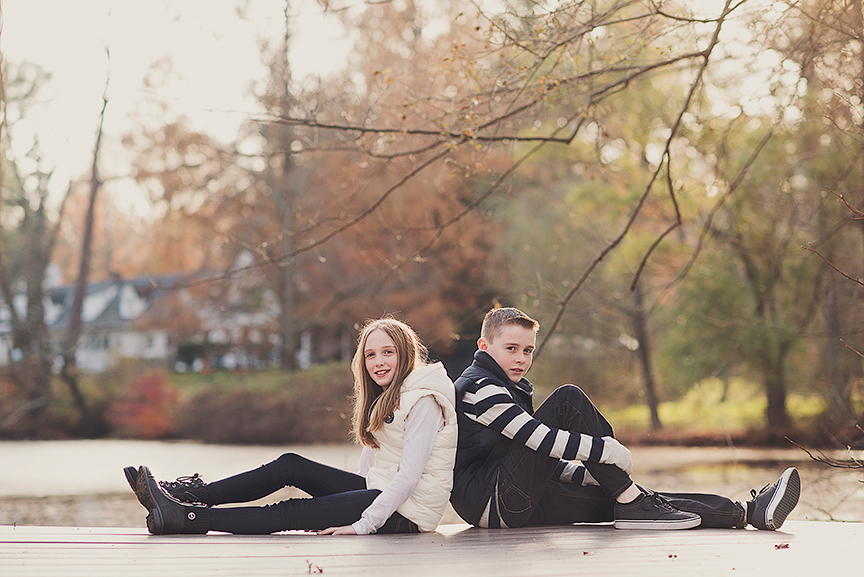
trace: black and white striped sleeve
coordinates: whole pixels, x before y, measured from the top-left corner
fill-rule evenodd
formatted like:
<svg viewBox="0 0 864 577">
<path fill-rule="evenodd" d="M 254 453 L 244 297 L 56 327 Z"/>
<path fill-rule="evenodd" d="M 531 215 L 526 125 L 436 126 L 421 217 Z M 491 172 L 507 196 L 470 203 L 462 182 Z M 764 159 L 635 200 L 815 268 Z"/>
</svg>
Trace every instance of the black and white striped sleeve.
<svg viewBox="0 0 864 577">
<path fill-rule="evenodd" d="M 584 486 L 589 485 L 598 485 L 598 483 L 582 463 L 566 461 L 560 460 L 553 475 L 553 479 L 563 483 L 576 484 Z"/>
<path fill-rule="evenodd" d="M 516 442 L 523 444 L 528 448 L 544 455 L 564 460 L 614 464 L 625 470 L 630 463 L 630 452 L 612 437 L 597 437 L 550 427 L 536 419 L 517 404 L 507 389 L 488 379 L 480 379 L 463 394 L 464 411 L 467 417 L 502 434 Z"/>
</svg>

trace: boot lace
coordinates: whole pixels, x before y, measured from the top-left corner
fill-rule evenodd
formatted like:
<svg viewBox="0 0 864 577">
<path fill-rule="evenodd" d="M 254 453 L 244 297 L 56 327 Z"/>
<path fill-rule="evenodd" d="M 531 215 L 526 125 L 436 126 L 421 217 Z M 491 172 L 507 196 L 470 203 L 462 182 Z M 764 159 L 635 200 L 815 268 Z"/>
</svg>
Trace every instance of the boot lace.
<svg viewBox="0 0 864 577">
<path fill-rule="evenodd" d="M 773 485 L 774 484 L 767 484 L 757 493 L 756 489 L 751 489 L 750 494 L 751 492 L 751 498 L 754 499 L 758 496 L 761 495 L 770 489 Z"/>
<path fill-rule="evenodd" d="M 191 476 L 182 476 L 177 478 L 176 481 L 159 481 L 159 485 L 165 489 L 172 490 L 191 490 L 203 488 L 205 484 L 198 473 L 195 473 Z"/>
<path fill-rule="evenodd" d="M 179 477 L 174 481 L 159 481 L 159 485 L 163 491 L 175 499 L 187 504 L 198 505 L 209 507 L 206 485 L 197 472 L 191 476 L 185 476 Z"/>
</svg>

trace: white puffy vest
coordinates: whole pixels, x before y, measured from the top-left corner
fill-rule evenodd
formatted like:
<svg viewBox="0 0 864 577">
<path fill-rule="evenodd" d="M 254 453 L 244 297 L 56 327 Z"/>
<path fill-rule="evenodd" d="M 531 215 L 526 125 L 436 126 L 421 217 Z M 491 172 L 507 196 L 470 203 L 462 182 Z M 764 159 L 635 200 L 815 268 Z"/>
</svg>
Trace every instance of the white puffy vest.
<svg viewBox="0 0 864 577">
<path fill-rule="evenodd" d="M 455 390 L 441 362 L 414 369 L 403 382 L 400 404 L 393 416 L 392 422 L 384 424 L 382 428 L 373 433 L 380 447 L 375 453 L 375 461 L 367 473 L 367 488 L 384 490 L 397 473 L 402 455 L 405 418 L 415 403 L 424 396 L 432 396 L 442 409 L 445 425 L 437 434 L 431 455 L 422 473 L 419 483 L 408 499 L 397 510 L 400 514 L 417 524 L 421 531 L 427 532 L 435 529 L 443 516 L 452 488 L 458 429 L 455 410 Z"/>
</svg>

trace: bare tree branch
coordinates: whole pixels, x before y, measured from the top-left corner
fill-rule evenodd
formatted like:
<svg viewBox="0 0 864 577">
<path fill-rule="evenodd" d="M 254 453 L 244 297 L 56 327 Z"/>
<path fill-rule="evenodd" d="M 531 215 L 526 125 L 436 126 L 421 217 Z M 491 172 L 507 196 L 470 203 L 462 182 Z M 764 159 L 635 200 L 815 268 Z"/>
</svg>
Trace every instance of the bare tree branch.
<svg viewBox="0 0 864 577">
<path fill-rule="evenodd" d="M 206 278 L 165 287 L 172 289 L 189 288 L 225 280 L 241 273 L 268 265 L 275 265 L 293 258 L 302 253 L 307 252 L 324 244 L 364 220 L 373 213 L 396 191 L 426 168 L 446 155 L 449 151 L 445 150 L 430 158 L 410 171 L 378 197 L 378 199 L 349 221 L 324 236 L 275 259 L 270 258 L 242 267 L 232 269 L 221 275 Z"/>
<path fill-rule="evenodd" d="M 665 290 L 671 289 L 682 281 L 687 275 L 700 254 L 707 236 L 710 232 L 713 221 L 719 211 L 728 199 L 738 188 L 744 180 L 752 165 L 756 160 L 774 133 L 773 125 L 766 133 L 751 153 L 747 160 L 738 173 L 736 177 L 722 196 L 712 208 L 707 217 L 705 222 L 702 227 L 702 231 L 692 254 L 679 273 L 672 281 L 666 285 Z"/>
<path fill-rule="evenodd" d="M 631 291 L 635 290 L 642 273 L 650 257 L 665 237 L 682 224 L 682 220 L 678 203 L 674 191 L 671 175 L 671 162 L 667 160 L 666 164 L 667 168 L 666 172 L 667 188 L 674 207 L 676 219 L 652 244 L 641 260 L 630 286 Z"/>
<path fill-rule="evenodd" d="M 794 441 L 788 437 L 784 437 L 791 443 L 806 453 L 811 459 L 828 465 L 835 468 L 854 469 L 864 469 L 864 462 L 850 455 L 850 459 L 846 460 L 840 460 L 829 457 L 820 450 L 815 450 L 819 455 L 815 455 L 809 450 Z M 859 431 L 864 432 L 860 425 L 855 425 Z"/>
<path fill-rule="evenodd" d="M 861 353 L 861 352 L 847 344 L 844 339 L 840 338 L 840 342 L 844 344 L 844 346 L 855 353 L 860 357 L 864 358 L 864 354 Z"/>
<path fill-rule="evenodd" d="M 573 284 L 564 297 L 558 304 L 558 309 L 551 325 L 547 330 L 535 353 L 535 357 L 539 355 L 554 333 L 572 299 L 597 266 L 603 261 L 610 252 L 616 248 L 629 232 L 641 210 L 663 166 L 662 160 L 652 175 L 623 230 L 595 258 L 589 265 L 578 280 Z M 701 54 L 702 62 L 684 103 L 679 110 L 679 114 L 666 142 L 663 155 L 667 164 L 670 162 L 670 152 L 671 144 L 678 132 L 683 115 L 688 109 L 693 96 L 699 85 L 710 60 L 710 56 L 719 41 L 719 35 L 726 17 L 731 11 L 731 0 L 727 0 L 716 25 L 709 45 Z"/>
<path fill-rule="evenodd" d="M 837 267 L 818 251 L 812 247 L 812 244 L 808 246 L 801 245 L 802 249 L 813 253 L 820 257 L 824 262 L 846 279 L 856 283 L 864 287 L 864 281 L 860 278 L 854 278 L 850 276 L 842 270 Z"/>
</svg>

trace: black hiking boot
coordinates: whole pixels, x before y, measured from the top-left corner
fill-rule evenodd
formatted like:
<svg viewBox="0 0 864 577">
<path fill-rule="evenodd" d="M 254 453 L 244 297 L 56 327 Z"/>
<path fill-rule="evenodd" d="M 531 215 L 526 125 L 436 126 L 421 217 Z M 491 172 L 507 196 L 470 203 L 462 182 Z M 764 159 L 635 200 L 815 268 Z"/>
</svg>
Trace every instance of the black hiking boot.
<svg viewBox="0 0 864 577">
<path fill-rule="evenodd" d="M 205 506 L 185 504 L 166 494 L 155 479 L 147 466 L 142 466 L 139 471 L 138 480 L 139 490 L 143 489 L 148 495 L 153 507 L 146 519 L 147 527 L 150 533 L 155 535 L 178 534 L 205 534 L 209 531 L 210 519 L 210 510 Z"/>
<path fill-rule="evenodd" d="M 147 494 L 143 493 L 138 490 L 138 480 L 140 468 L 136 468 L 131 466 L 123 467 L 126 479 L 136 496 L 139 502 L 148 511 L 152 509 L 152 505 Z"/>
<path fill-rule="evenodd" d="M 747 502 L 747 521 L 755 527 L 764 530 L 776 530 L 780 528 L 789 514 L 797 504 L 800 494 L 800 477 L 796 468 L 791 467 L 786 469 L 779 479 L 773 483 L 766 486 L 757 494 L 755 490 L 751 490 L 752 499 Z"/>
<path fill-rule="evenodd" d="M 159 481 L 159 486 L 167 493 L 179 501 L 185 503 L 212 506 L 206 485 L 197 472 L 190 476 L 177 477 L 176 481 Z"/>
<path fill-rule="evenodd" d="M 643 492 L 641 496 L 630 503 L 616 503 L 614 507 L 614 528 L 619 529 L 669 530 L 689 529 L 699 526 L 702 518 L 696 514 L 682 511 L 674 507 L 659 494 L 652 492 L 647 493 Z"/>
</svg>

